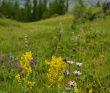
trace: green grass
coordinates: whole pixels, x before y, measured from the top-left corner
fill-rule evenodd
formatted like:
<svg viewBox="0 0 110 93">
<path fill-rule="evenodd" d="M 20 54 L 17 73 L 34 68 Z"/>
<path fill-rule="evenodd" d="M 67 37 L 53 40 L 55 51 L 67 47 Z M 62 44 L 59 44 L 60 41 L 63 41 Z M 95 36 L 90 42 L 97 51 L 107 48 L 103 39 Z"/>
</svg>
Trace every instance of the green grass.
<svg viewBox="0 0 110 93">
<path fill-rule="evenodd" d="M 110 68 L 110 52 L 110 37 L 110 25 L 109 27 L 110 18 L 107 18 L 103 20 L 99 19 L 95 20 L 91 22 L 86 22 L 85 24 L 81 24 L 77 25 L 77 29 L 73 30 L 71 28 L 73 17 L 72 15 L 66 15 L 58 17 L 40 21 L 38 22 L 26 23 L 22 23 L 7 19 L 0 19 L 0 55 L 5 53 L 4 63 L 5 67 L 4 71 L 1 67 L 0 70 L 0 93 L 24 93 L 22 86 L 18 84 L 18 83 L 15 78 L 15 75 L 19 72 L 19 68 L 15 69 L 14 65 L 15 63 L 13 61 L 13 65 L 11 70 L 10 72 L 8 66 L 9 56 L 14 56 L 14 58 L 18 57 L 20 62 L 23 53 L 31 51 L 34 55 L 36 51 L 36 46 L 38 46 L 38 52 L 37 50 L 38 55 L 37 60 L 36 70 L 35 71 L 33 67 L 33 72 L 30 76 L 30 80 L 35 82 L 35 84 L 32 90 L 30 91 L 33 93 L 58 93 L 58 91 L 57 84 L 51 84 L 48 79 L 46 75 L 49 68 L 45 63 L 45 60 L 50 61 L 51 61 L 52 56 L 55 56 L 65 58 L 68 60 L 71 60 L 75 62 L 71 67 L 71 74 L 69 80 L 70 81 L 71 81 L 75 80 L 75 76 L 72 72 L 78 69 L 76 66 L 76 62 L 79 62 L 84 64 L 79 68 L 82 73 L 82 75 L 78 77 L 78 88 L 80 92 L 81 93 L 88 93 L 88 90 L 92 89 L 94 93 L 109 93 L 110 91 Z M 72 32 L 76 33 L 75 34 L 74 37 L 78 37 L 81 27 L 84 31 L 84 33 L 82 33 L 82 37 L 77 39 L 77 45 L 75 45 L 75 41 L 72 40 Z M 62 25 L 63 33 L 61 37 L 61 41 L 59 43 L 59 22 L 62 22 Z M 65 78 L 61 83 L 62 88 L 65 92 L 66 81 Z M 25 43 L 24 44 L 25 34 L 27 34 L 28 47 L 24 47 Z M 100 53 L 101 49 L 101 44 L 103 44 L 103 53 Z M 72 48 L 76 48 L 76 52 L 72 52 Z M 58 50 L 57 51 L 58 44 L 62 48 Z M 75 54 L 75 56 L 71 59 L 71 54 Z M 94 25 L 93 26 L 92 30 L 90 30 L 91 25 Z M 0 67 L 2 65 L 1 61 L 0 63 Z M 103 33 L 99 33 L 100 30 Z M 36 32 L 33 31 L 36 30 Z M 56 39 L 53 38 L 56 37 Z M 61 93 L 61 88 L 60 91 Z"/>
</svg>

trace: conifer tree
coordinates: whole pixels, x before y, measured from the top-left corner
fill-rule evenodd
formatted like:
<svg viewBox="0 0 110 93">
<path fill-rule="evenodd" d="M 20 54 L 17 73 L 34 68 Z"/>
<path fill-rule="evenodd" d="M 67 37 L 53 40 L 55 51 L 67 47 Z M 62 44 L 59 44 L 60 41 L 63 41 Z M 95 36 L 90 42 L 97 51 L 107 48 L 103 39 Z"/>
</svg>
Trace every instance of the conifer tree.
<svg viewBox="0 0 110 93">
<path fill-rule="evenodd" d="M 34 0 L 33 3 L 33 10 L 32 17 L 32 21 L 37 21 L 38 19 L 38 9 L 37 4 L 37 0 Z"/>
<path fill-rule="evenodd" d="M 43 11 L 43 5 L 41 1 L 42 0 L 39 0 L 38 11 L 38 18 L 39 20 L 42 19 Z"/>
<path fill-rule="evenodd" d="M 68 7 L 69 3 L 68 5 L 68 0 L 66 0 L 66 11 L 68 11 Z"/>
<path fill-rule="evenodd" d="M 31 4 L 30 0 L 27 0 L 25 4 L 25 21 L 29 21 L 27 22 L 31 21 Z"/>
</svg>

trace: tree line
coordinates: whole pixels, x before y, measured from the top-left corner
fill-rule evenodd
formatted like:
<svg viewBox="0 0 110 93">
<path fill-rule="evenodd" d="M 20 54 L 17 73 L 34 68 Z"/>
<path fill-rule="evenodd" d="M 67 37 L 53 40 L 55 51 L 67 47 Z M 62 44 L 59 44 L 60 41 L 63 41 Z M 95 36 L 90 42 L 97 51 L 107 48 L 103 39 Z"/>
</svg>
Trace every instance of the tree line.
<svg viewBox="0 0 110 93">
<path fill-rule="evenodd" d="M 21 7 L 17 1 L 13 3 L 13 2 L 7 0 L 3 0 L 0 6 L 0 16 L 5 16 L 3 17 L 11 18 L 18 21 L 27 22 L 37 21 L 40 20 L 52 17 L 65 14 L 68 10 L 68 0 L 55 0 L 51 2 L 48 4 L 47 0 L 33 0 L 32 4 L 30 0 L 26 0 L 24 7 Z"/>
</svg>

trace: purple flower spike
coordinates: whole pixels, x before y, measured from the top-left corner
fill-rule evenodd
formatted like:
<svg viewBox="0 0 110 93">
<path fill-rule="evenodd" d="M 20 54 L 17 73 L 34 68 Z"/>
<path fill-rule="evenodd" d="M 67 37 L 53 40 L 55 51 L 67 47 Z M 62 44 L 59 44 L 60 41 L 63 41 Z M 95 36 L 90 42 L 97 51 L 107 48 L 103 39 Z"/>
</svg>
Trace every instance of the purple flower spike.
<svg viewBox="0 0 110 93">
<path fill-rule="evenodd" d="M 56 37 L 53 38 L 56 39 Z"/>
<path fill-rule="evenodd" d="M 67 61 L 68 64 L 73 64 L 75 62 L 71 61 Z"/>
<path fill-rule="evenodd" d="M 11 69 L 12 65 L 13 64 L 9 64 L 9 69 Z"/>
<path fill-rule="evenodd" d="M 4 61 L 5 60 L 1 60 L 2 64 Z"/>
<path fill-rule="evenodd" d="M 11 61 L 7 62 L 10 64 L 11 64 Z"/>
<path fill-rule="evenodd" d="M 78 76 L 82 74 L 80 71 L 75 71 L 73 72 L 75 75 L 79 75 Z"/>
<path fill-rule="evenodd" d="M 10 56 L 9 59 L 10 60 L 14 58 L 13 56 Z"/>
<path fill-rule="evenodd" d="M 79 68 L 82 64 L 83 63 L 76 63 L 76 64 Z"/>
<path fill-rule="evenodd" d="M 37 63 L 38 62 L 34 62 L 35 66 Z"/>
<path fill-rule="evenodd" d="M 70 81 L 69 84 L 74 87 L 78 86 L 77 85 L 75 81 L 71 82 L 73 81 Z"/>
<path fill-rule="evenodd" d="M 36 62 L 30 61 L 31 66 L 33 66 L 35 63 Z"/>
<path fill-rule="evenodd" d="M 18 68 L 18 63 L 16 61 L 15 65 L 15 68 Z"/>
</svg>

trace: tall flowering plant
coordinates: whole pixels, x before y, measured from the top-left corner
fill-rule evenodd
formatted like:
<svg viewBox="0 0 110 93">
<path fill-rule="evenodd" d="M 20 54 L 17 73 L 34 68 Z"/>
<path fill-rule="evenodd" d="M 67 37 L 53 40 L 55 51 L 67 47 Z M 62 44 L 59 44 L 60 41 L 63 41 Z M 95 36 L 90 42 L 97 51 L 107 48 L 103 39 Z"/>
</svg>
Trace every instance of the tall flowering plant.
<svg viewBox="0 0 110 93">
<path fill-rule="evenodd" d="M 22 57 L 21 56 L 20 67 L 22 68 L 22 72 L 18 74 L 15 76 L 17 80 L 21 85 L 21 82 L 23 86 L 24 84 L 24 90 L 27 91 L 28 90 L 29 92 L 32 88 L 32 85 L 33 87 L 35 82 L 33 82 L 29 81 L 29 77 L 30 73 L 32 73 L 31 65 L 29 64 L 30 62 L 33 58 L 32 57 L 32 53 L 30 52 L 26 52 L 25 56 L 24 53 Z"/>
</svg>

